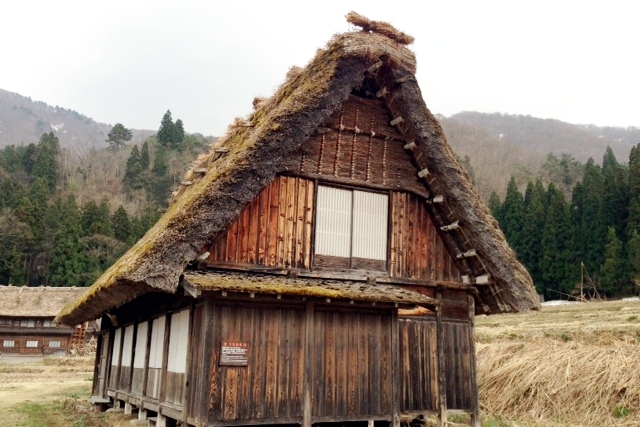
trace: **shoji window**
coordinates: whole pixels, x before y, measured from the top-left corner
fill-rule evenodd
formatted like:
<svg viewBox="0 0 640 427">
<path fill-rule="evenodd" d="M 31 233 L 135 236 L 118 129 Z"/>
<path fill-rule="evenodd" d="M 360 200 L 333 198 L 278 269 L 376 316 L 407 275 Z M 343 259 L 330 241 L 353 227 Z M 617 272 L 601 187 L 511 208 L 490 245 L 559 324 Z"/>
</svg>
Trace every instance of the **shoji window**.
<svg viewBox="0 0 640 427">
<path fill-rule="evenodd" d="M 167 364 L 167 369 L 169 372 L 182 373 L 186 373 L 186 364 L 189 333 L 189 310 L 187 309 L 174 314 L 171 317 L 170 335 L 169 344 L 169 352 Z"/>
<path fill-rule="evenodd" d="M 136 369 L 144 368 L 147 346 L 148 322 L 143 322 L 138 325 L 137 330 L 135 349 L 134 361 L 133 366 Z"/>
<path fill-rule="evenodd" d="M 119 364 L 121 345 L 122 328 L 117 328 L 114 334 L 114 342 L 112 352 L 111 366 L 118 366 Z"/>
<path fill-rule="evenodd" d="M 358 268 L 385 269 L 387 256 L 388 202 L 388 195 L 363 191 L 342 189 L 324 186 L 318 186 L 316 221 L 316 237 L 315 242 L 316 264 L 322 266 Z"/>
<path fill-rule="evenodd" d="M 134 331 L 134 325 L 130 325 L 125 328 L 124 333 L 124 338 L 122 352 L 122 367 L 130 367 L 132 362 L 133 337 Z"/>
<path fill-rule="evenodd" d="M 161 317 L 154 319 L 152 325 L 152 332 L 149 359 L 149 368 L 162 368 L 164 348 L 164 342 L 166 318 L 165 316 L 161 316 Z"/>
</svg>

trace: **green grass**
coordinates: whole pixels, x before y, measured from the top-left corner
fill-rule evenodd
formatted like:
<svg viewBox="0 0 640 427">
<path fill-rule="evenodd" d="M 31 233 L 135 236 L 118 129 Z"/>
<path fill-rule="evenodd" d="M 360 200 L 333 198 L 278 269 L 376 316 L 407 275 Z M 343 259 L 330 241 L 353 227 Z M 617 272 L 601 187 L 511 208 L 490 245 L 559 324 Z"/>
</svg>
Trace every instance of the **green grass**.
<svg viewBox="0 0 640 427">
<path fill-rule="evenodd" d="M 15 427 L 107 427 L 105 414 L 93 413 L 89 404 L 83 399 L 79 400 L 75 399 L 66 399 L 47 403 L 24 402 L 19 404 L 14 407 L 15 411 L 23 415 L 23 420 Z"/>
</svg>

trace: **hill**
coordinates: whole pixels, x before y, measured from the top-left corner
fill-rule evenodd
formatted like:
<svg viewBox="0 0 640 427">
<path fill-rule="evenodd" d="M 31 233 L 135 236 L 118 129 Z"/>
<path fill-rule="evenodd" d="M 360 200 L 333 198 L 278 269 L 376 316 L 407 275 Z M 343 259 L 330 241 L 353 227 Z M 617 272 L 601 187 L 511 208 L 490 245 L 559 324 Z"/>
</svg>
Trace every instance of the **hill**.
<svg viewBox="0 0 640 427">
<path fill-rule="evenodd" d="M 75 111 L 57 106 L 52 106 L 40 101 L 34 101 L 30 98 L 15 93 L 0 89 L 0 148 L 10 145 L 24 145 L 37 142 L 43 133 L 54 132 L 58 138 L 62 147 L 94 147 L 101 148 L 107 146 L 105 140 L 113 125 L 98 122 Z M 157 131 L 147 130 L 132 130 L 134 142 L 140 143 Z"/>
<path fill-rule="evenodd" d="M 521 190 L 532 180 L 540 179 L 545 185 L 552 181 L 566 192 L 582 174 L 580 168 L 574 167 L 592 158 L 599 164 L 608 146 L 612 148 L 613 152 L 620 163 L 627 163 L 631 147 L 640 141 L 640 127 L 598 127 L 594 125 L 579 125 L 567 123 L 552 119 L 542 119 L 529 116 L 493 113 L 463 112 L 450 117 L 438 116 L 448 140 L 461 159 L 467 156 L 472 176 L 483 199 L 488 200 L 493 190 L 503 199 L 510 176 L 514 176 Z M 568 178 L 571 184 L 559 181 L 556 171 L 550 169 L 563 158 L 573 167 L 572 176 Z"/>
</svg>

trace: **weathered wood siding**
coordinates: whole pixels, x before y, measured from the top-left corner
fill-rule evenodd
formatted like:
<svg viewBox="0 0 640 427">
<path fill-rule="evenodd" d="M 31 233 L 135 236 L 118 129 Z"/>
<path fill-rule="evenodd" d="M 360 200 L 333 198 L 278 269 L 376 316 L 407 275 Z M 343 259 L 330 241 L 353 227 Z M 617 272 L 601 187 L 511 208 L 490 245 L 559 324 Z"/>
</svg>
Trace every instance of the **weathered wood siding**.
<svg viewBox="0 0 640 427">
<path fill-rule="evenodd" d="M 412 194 L 400 192 L 392 192 L 390 268 L 390 275 L 394 277 L 405 277 L 421 279 L 445 281 L 460 281 L 460 275 L 451 256 L 445 246 L 426 208 L 424 201 Z"/>
<path fill-rule="evenodd" d="M 311 251 L 313 208 L 315 194 L 313 181 L 307 179 L 279 176 L 242 211 L 239 217 L 222 236 L 216 239 L 210 249 L 210 260 L 214 261 L 255 264 L 271 266 L 302 268 L 309 269 L 311 265 Z"/>
<path fill-rule="evenodd" d="M 189 385 L 186 403 L 186 409 L 189 416 L 196 422 L 193 424 L 200 425 L 206 423 L 209 407 L 209 393 L 210 389 L 212 354 L 214 350 L 212 342 L 213 328 L 213 300 L 206 300 L 199 303 L 195 306 L 194 313 L 192 338 L 193 342 L 191 346 L 192 350 L 192 355 L 188 371 L 188 383 Z"/>
<path fill-rule="evenodd" d="M 7 354 L 36 355 L 36 354 L 49 355 L 56 353 L 66 353 L 68 350 L 71 336 L 71 332 L 65 335 L 56 335 L 53 329 L 54 334 L 47 334 L 45 330 L 40 333 L 25 328 L 20 330 L 16 328 L 9 334 L 4 334 L 0 332 L 0 353 Z"/>
<path fill-rule="evenodd" d="M 400 337 L 401 390 L 400 395 L 400 411 L 423 411 L 436 410 L 438 406 L 439 385 L 438 378 L 437 326 L 434 318 L 401 318 L 399 327 Z"/>
<path fill-rule="evenodd" d="M 129 391 L 131 386 L 132 364 L 134 329 L 134 325 L 129 325 L 124 328 L 124 335 L 122 349 L 121 363 L 117 389 L 123 391 Z"/>
<path fill-rule="evenodd" d="M 326 128 L 331 130 L 313 135 L 309 141 L 303 143 L 297 156 L 292 156 L 287 165 L 289 171 L 323 179 L 328 177 L 351 181 L 355 186 L 359 182 L 377 185 L 393 189 L 403 189 L 413 191 L 419 194 L 426 194 L 425 188 L 418 178 L 416 168 L 403 146 L 408 142 L 390 124 L 391 118 L 382 101 L 360 98 L 356 96 L 351 96 L 327 121 Z"/>
<path fill-rule="evenodd" d="M 177 405 L 182 405 L 186 382 L 186 373 L 187 351 L 189 347 L 189 332 L 190 310 L 186 309 L 178 312 L 171 315 L 170 326 L 169 343 L 166 378 L 166 383 L 164 387 L 164 401 Z"/>
<path fill-rule="evenodd" d="M 274 419 L 298 418 L 302 416 L 302 408 L 303 364 L 304 356 L 302 339 L 304 331 L 305 312 L 301 309 L 273 308 L 247 308 L 236 306 L 215 306 L 213 321 L 214 328 L 210 403 L 211 407 L 210 419 L 215 420 Z M 219 366 L 220 348 L 222 340 L 248 343 L 248 363 L 247 367 Z"/>
<path fill-rule="evenodd" d="M 121 352 L 122 341 L 123 335 L 123 328 L 116 328 L 114 333 L 111 356 L 111 361 L 109 373 L 109 388 L 114 389 L 118 389 L 118 384 L 120 368 Z"/>
<path fill-rule="evenodd" d="M 388 414 L 392 413 L 392 375 L 391 316 L 378 313 L 363 313 L 343 311 L 325 311 L 320 308 L 315 311 L 314 333 L 316 346 L 314 367 L 307 367 L 313 371 L 313 417 L 350 417 Z"/>
<path fill-rule="evenodd" d="M 313 181 L 297 178 L 279 176 L 245 209 L 227 231 L 217 238 L 209 249 L 211 262 L 250 264 L 311 269 L 314 236 L 313 213 L 316 190 Z M 422 199 L 412 193 L 400 192 L 391 192 L 389 259 L 385 261 L 354 258 L 352 268 L 388 269 L 391 277 L 460 282 L 460 274 L 452 257 L 445 246 Z M 347 268 L 351 265 L 349 258 L 321 255 L 316 255 L 315 266 Z"/>
<path fill-rule="evenodd" d="M 471 409 L 473 406 L 473 400 L 472 367 L 473 359 L 471 353 L 471 324 L 467 322 L 443 321 L 443 328 L 445 348 L 444 348 L 447 388 L 447 407 L 450 409 Z"/>
</svg>

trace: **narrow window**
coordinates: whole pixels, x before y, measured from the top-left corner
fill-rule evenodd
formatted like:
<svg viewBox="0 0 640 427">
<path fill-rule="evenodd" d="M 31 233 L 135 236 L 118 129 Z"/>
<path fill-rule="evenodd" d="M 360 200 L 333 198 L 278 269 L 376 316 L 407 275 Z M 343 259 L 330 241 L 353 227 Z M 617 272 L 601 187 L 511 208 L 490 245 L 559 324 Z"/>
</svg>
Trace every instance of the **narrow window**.
<svg viewBox="0 0 640 427">
<path fill-rule="evenodd" d="M 323 186 L 319 186 L 316 217 L 316 238 L 315 242 L 316 266 L 380 270 L 386 270 L 387 248 L 388 206 L 388 195 L 377 193 L 354 190 L 347 190 Z"/>
<path fill-rule="evenodd" d="M 15 347 L 15 341 L 13 340 L 4 340 L 3 343 L 3 347 L 7 348 L 11 348 Z"/>
<path fill-rule="evenodd" d="M 38 341 L 36 340 L 30 340 L 26 341 L 26 347 L 29 348 L 37 348 L 38 346 Z"/>
<path fill-rule="evenodd" d="M 59 341 L 49 341 L 49 348 L 61 348 L 61 342 Z"/>
</svg>

